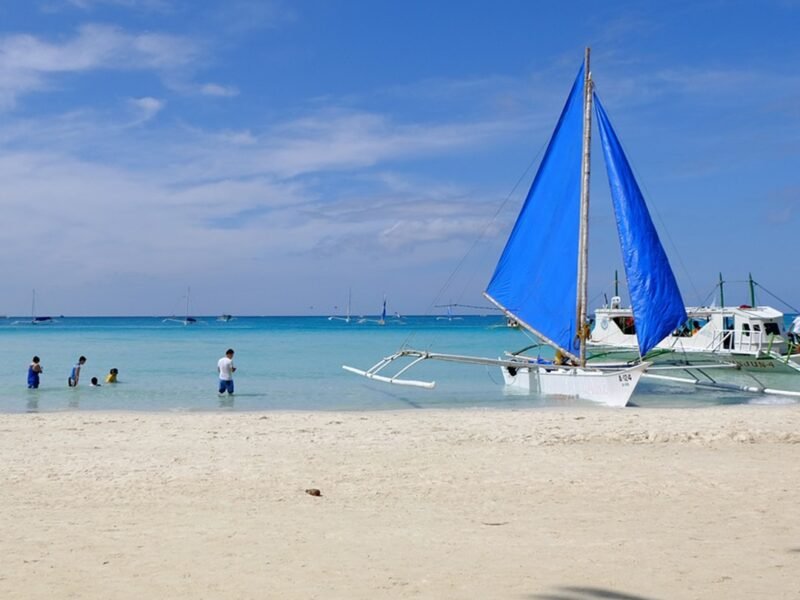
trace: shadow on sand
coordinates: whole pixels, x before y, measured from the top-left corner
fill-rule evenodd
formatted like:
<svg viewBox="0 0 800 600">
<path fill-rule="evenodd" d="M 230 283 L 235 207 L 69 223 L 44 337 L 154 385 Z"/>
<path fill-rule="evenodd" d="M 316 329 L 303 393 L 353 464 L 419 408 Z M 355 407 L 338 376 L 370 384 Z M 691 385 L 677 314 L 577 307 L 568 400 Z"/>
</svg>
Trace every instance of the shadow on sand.
<svg viewBox="0 0 800 600">
<path fill-rule="evenodd" d="M 528 600 L 656 600 L 655 598 L 632 594 L 625 593 L 603 588 L 574 586 L 566 586 L 555 589 L 556 591 L 549 593 L 527 595 Z"/>
</svg>

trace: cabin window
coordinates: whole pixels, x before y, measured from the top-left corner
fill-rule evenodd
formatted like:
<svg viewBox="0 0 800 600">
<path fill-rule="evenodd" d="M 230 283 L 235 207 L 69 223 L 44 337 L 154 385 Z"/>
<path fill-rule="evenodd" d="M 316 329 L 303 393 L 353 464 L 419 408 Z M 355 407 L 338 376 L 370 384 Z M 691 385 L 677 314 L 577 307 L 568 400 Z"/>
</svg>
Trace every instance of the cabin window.
<svg viewBox="0 0 800 600">
<path fill-rule="evenodd" d="M 765 322 L 764 327 L 765 333 L 769 335 L 774 335 L 778 336 L 781 335 L 780 330 L 778 323 L 770 322 Z"/>
<path fill-rule="evenodd" d="M 742 323 L 742 335 L 745 336 L 749 337 L 750 335 L 750 326 L 748 323 L 744 323 L 743 325 Z"/>
<path fill-rule="evenodd" d="M 623 334 L 632 335 L 636 333 L 634 321 L 632 317 L 614 317 L 612 319 L 619 328 Z"/>
<path fill-rule="evenodd" d="M 758 324 L 754 324 L 753 327 L 754 331 L 760 333 L 761 329 L 760 325 Z"/>
</svg>

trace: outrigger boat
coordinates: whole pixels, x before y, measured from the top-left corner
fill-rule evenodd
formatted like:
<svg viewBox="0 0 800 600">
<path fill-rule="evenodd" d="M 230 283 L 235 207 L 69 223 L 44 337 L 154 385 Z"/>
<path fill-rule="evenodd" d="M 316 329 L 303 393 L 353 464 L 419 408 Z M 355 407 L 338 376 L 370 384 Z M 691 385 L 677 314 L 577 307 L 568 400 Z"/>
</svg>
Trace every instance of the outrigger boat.
<svg viewBox="0 0 800 600">
<path fill-rule="evenodd" d="M 617 221 L 617 231 L 625 260 L 626 273 L 633 306 L 633 317 L 638 330 L 639 357 L 644 356 L 662 339 L 687 320 L 684 305 L 668 261 L 624 152 L 593 88 L 588 50 L 530 189 L 484 296 L 510 319 L 554 348 L 561 360 L 547 361 L 517 352 L 498 359 L 403 349 L 365 370 L 344 365 L 343 369 L 376 381 L 427 388 L 435 387 L 435 382 L 406 379 L 402 376 L 416 364 L 430 359 L 501 367 L 506 386 L 531 393 L 582 398 L 611 406 L 625 407 L 649 363 L 640 359 L 628 364 L 587 365 L 588 320 L 587 313 L 589 190 L 592 107 L 596 112 Z M 384 375 L 385 369 L 403 358 L 411 361 L 391 376 Z"/>
<path fill-rule="evenodd" d="M 346 315 L 344 316 L 333 315 L 328 317 L 328 321 L 343 321 L 347 323 L 351 323 L 351 309 L 352 295 L 352 291 L 350 288 L 348 291 L 348 300 L 346 310 Z"/>
<path fill-rule="evenodd" d="M 719 361 L 731 363 L 741 370 L 763 373 L 770 372 L 800 374 L 800 348 L 789 341 L 784 323 L 784 314 L 771 307 L 742 305 L 738 307 L 687 307 L 688 321 L 656 345 L 647 359 L 657 362 L 676 358 L 688 361 Z M 620 307 L 613 297 L 611 306 L 595 310 L 595 321 L 588 346 L 596 356 L 601 357 L 611 353 L 623 359 L 625 353 L 633 355 L 637 352 L 637 336 L 630 309 Z"/>
<path fill-rule="evenodd" d="M 719 290 L 720 306 L 687 307 L 688 320 L 655 346 L 645 358 L 654 364 L 643 377 L 666 381 L 781 396 L 800 397 L 800 345 L 797 338 L 787 330 L 784 313 L 770 306 L 760 306 L 756 303 L 755 290 L 756 283 L 749 276 L 750 304 L 735 306 L 725 306 L 722 275 L 720 273 Z M 588 346 L 592 354 L 590 360 L 607 361 L 611 357 L 621 360 L 637 357 L 637 335 L 631 309 L 622 307 L 618 283 L 615 276 L 615 291 L 610 303 L 595 311 L 595 317 Z"/>
<path fill-rule="evenodd" d="M 374 319 L 363 317 L 358 320 L 358 324 L 370 323 L 374 323 L 383 326 L 387 324 L 387 300 L 384 294 L 381 313 L 380 318 Z M 394 319 L 400 319 L 399 313 L 395 313 Z"/>
<path fill-rule="evenodd" d="M 707 366 L 709 362 L 718 362 L 732 366 L 741 371 L 764 374 L 772 373 L 800 375 L 800 347 L 787 331 L 783 313 L 773 307 L 757 305 L 753 278 L 749 275 L 750 304 L 737 306 L 725 306 L 722 274 L 718 283 L 721 306 L 687 307 L 688 320 L 655 346 L 647 358 L 655 363 L 680 362 L 686 365 Z M 596 356 L 606 357 L 610 354 L 619 357 L 634 356 L 637 348 L 637 336 L 631 309 L 622 307 L 618 285 L 615 280 L 615 294 L 609 305 L 596 310 L 594 322 L 588 346 Z"/>
</svg>

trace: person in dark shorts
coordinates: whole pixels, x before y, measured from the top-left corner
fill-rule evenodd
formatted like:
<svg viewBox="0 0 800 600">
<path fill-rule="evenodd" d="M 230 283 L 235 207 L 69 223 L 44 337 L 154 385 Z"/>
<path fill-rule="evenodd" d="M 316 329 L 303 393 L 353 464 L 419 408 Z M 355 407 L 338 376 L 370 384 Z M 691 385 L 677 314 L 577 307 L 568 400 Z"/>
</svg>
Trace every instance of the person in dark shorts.
<svg viewBox="0 0 800 600">
<path fill-rule="evenodd" d="M 78 361 L 75 366 L 74 366 L 68 379 L 68 387 L 75 387 L 79 384 L 80 372 L 82 367 L 86 361 L 86 357 L 80 356 Z"/>
<path fill-rule="evenodd" d="M 231 396 L 234 392 L 233 373 L 237 370 L 233 363 L 234 349 L 228 349 L 223 357 L 218 362 L 219 386 L 218 390 L 220 395 L 226 392 Z"/>
</svg>

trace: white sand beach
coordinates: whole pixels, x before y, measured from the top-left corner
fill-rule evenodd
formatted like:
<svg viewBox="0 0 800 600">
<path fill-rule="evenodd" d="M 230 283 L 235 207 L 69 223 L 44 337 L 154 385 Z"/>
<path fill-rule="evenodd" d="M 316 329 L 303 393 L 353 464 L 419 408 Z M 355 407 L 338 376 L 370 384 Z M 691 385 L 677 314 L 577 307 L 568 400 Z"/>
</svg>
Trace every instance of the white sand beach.
<svg viewBox="0 0 800 600">
<path fill-rule="evenodd" d="M 132 413 L 0 414 L 0 599 L 77 598 L 422 598 L 619 599 L 800 598 L 800 405 L 660 409 L 411 410 L 402 412 Z M 305 493 L 306 488 L 319 488 L 320 498 Z"/>
</svg>

